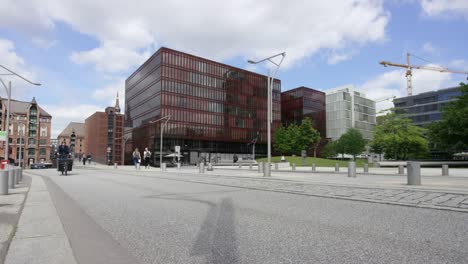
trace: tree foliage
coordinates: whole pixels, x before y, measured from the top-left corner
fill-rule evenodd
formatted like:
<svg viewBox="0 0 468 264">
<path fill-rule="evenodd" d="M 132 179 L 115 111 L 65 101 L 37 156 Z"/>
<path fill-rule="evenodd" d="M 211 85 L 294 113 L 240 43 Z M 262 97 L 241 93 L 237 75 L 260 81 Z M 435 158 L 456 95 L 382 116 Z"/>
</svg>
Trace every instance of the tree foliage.
<svg viewBox="0 0 468 264">
<path fill-rule="evenodd" d="M 443 108 L 441 121 L 432 123 L 429 127 L 428 135 L 431 142 L 434 143 L 437 149 L 446 151 L 452 154 L 458 152 L 468 149 L 468 84 L 460 83 L 462 95 L 455 100 L 449 103 Z"/>
<path fill-rule="evenodd" d="M 338 141 L 339 148 L 342 153 L 348 154 L 353 156 L 354 159 L 365 150 L 366 142 L 361 133 L 358 129 L 354 128 L 349 128 L 346 133 L 341 136 Z"/>
<path fill-rule="evenodd" d="M 386 158 L 390 159 L 403 160 L 421 158 L 426 157 L 428 153 L 428 142 L 424 136 L 424 129 L 413 125 L 411 120 L 401 117 L 393 113 L 390 113 L 385 116 L 382 123 L 378 125 L 374 128 L 374 138 L 370 145 L 372 149 L 378 153 L 384 153 Z"/>
<path fill-rule="evenodd" d="M 320 139 L 320 133 L 312 127 L 312 122 L 309 118 L 305 118 L 299 126 L 292 124 L 287 127 L 281 127 L 276 130 L 274 135 L 275 140 L 274 144 L 275 150 L 283 154 L 295 154 L 299 155 L 302 150 L 307 150 L 313 145 L 318 143 Z"/>
</svg>

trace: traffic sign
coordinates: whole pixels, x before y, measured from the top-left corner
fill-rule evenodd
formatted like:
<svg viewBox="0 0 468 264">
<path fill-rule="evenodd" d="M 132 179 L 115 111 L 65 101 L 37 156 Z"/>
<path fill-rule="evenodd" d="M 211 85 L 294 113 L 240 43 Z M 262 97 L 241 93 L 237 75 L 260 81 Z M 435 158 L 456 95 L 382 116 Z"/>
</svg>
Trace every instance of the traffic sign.
<svg viewBox="0 0 468 264">
<path fill-rule="evenodd" d="M 0 131 L 0 141 L 6 141 L 6 131 Z"/>
</svg>

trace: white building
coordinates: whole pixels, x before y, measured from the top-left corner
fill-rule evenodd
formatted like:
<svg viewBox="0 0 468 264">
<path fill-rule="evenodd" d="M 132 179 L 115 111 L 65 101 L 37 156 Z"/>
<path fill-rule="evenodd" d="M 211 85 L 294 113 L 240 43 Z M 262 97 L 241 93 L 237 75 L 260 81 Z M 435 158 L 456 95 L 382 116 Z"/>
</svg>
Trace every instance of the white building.
<svg viewBox="0 0 468 264">
<path fill-rule="evenodd" d="M 376 123 L 376 114 L 375 101 L 366 98 L 365 94 L 354 90 L 356 89 L 351 85 L 347 85 L 331 89 L 326 91 L 326 124 L 327 138 L 331 138 L 333 140 L 337 140 L 350 128 L 357 128 L 363 135 L 364 139 L 371 140 L 373 136 L 373 129 Z"/>
</svg>

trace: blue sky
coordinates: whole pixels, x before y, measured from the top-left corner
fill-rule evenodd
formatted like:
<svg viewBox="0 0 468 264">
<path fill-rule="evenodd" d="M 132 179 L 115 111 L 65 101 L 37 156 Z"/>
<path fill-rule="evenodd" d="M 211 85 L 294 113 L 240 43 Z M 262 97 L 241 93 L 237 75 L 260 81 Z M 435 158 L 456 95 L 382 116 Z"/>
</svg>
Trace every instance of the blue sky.
<svg viewBox="0 0 468 264">
<path fill-rule="evenodd" d="M 406 82 L 403 69 L 382 66 L 377 63 L 382 60 L 404 63 L 406 50 L 424 59 L 412 58 L 412 63 L 423 65 L 440 65 L 452 69 L 468 71 L 468 0 L 366 0 L 320 1 L 240 0 L 231 2 L 211 0 L 192 1 L 141 0 L 139 5 L 128 6 L 128 1 L 94 0 L 0 0 L 0 65 L 10 68 L 43 85 L 39 87 L 32 87 L 18 79 L 1 76 L 6 80 L 12 80 L 13 86 L 12 97 L 29 102 L 34 95 L 39 104 L 53 116 L 53 133 L 54 138 L 70 121 L 83 122 L 87 116 L 112 104 L 118 91 L 121 97 L 121 108 L 124 100 L 124 80 L 159 47 L 165 46 L 264 74 L 267 68 L 247 64 L 246 59 L 259 59 L 286 50 L 287 56 L 277 78 L 282 79 L 282 89 L 287 90 L 300 86 L 306 86 L 323 91 L 350 83 L 373 99 L 391 95 L 405 96 Z M 414 93 L 449 87 L 466 80 L 466 75 L 447 74 L 428 71 L 414 71 Z M 391 106 L 391 101 L 378 104 L 379 110 Z M 5 97 L 4 89 L 0 89 L 0 96 Z"/>
</svg>

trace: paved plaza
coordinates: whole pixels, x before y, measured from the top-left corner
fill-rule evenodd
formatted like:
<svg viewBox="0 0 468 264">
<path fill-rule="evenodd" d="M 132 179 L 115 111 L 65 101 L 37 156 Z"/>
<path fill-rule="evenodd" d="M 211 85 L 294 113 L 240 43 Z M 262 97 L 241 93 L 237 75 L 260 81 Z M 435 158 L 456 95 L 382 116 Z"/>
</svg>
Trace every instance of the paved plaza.
<svg viewBox="0 0 468 264">
<path fill-rule="evenodd" d="M 118 167 L 98 165 L 75 166 L 68 176 L 60 176 L 54 169 L 25 171 L 26 181 L 13 190 L 13 194 L 0 197 L 1 233 L 5 264 L 28 263 L 267 263 L 468 263 L 468 226 L 468 178 L 466 169 L 450 169 L 450 176 L 440 176 L 441 169 L 422 169 L 422 186 L 407 186 L 405 175 L 396 175 L 397 168 L 371 168 L 368 175 L 359 171 L 356 178 L 347 177 L 346 168 L 340 168 L 341 172 L 333 172 L 334 168 L 318 168 L 314 174 L 310 168 L 297 167 L 295 172 L 286 167 L 272 171 L 272 177 L 263 177 L 256 167 L 222 166 L 200 174 L 197 167 L 168 168 L 165 173 L 156 168 L 136 170 L 133 166 Z"/>
</svg>

